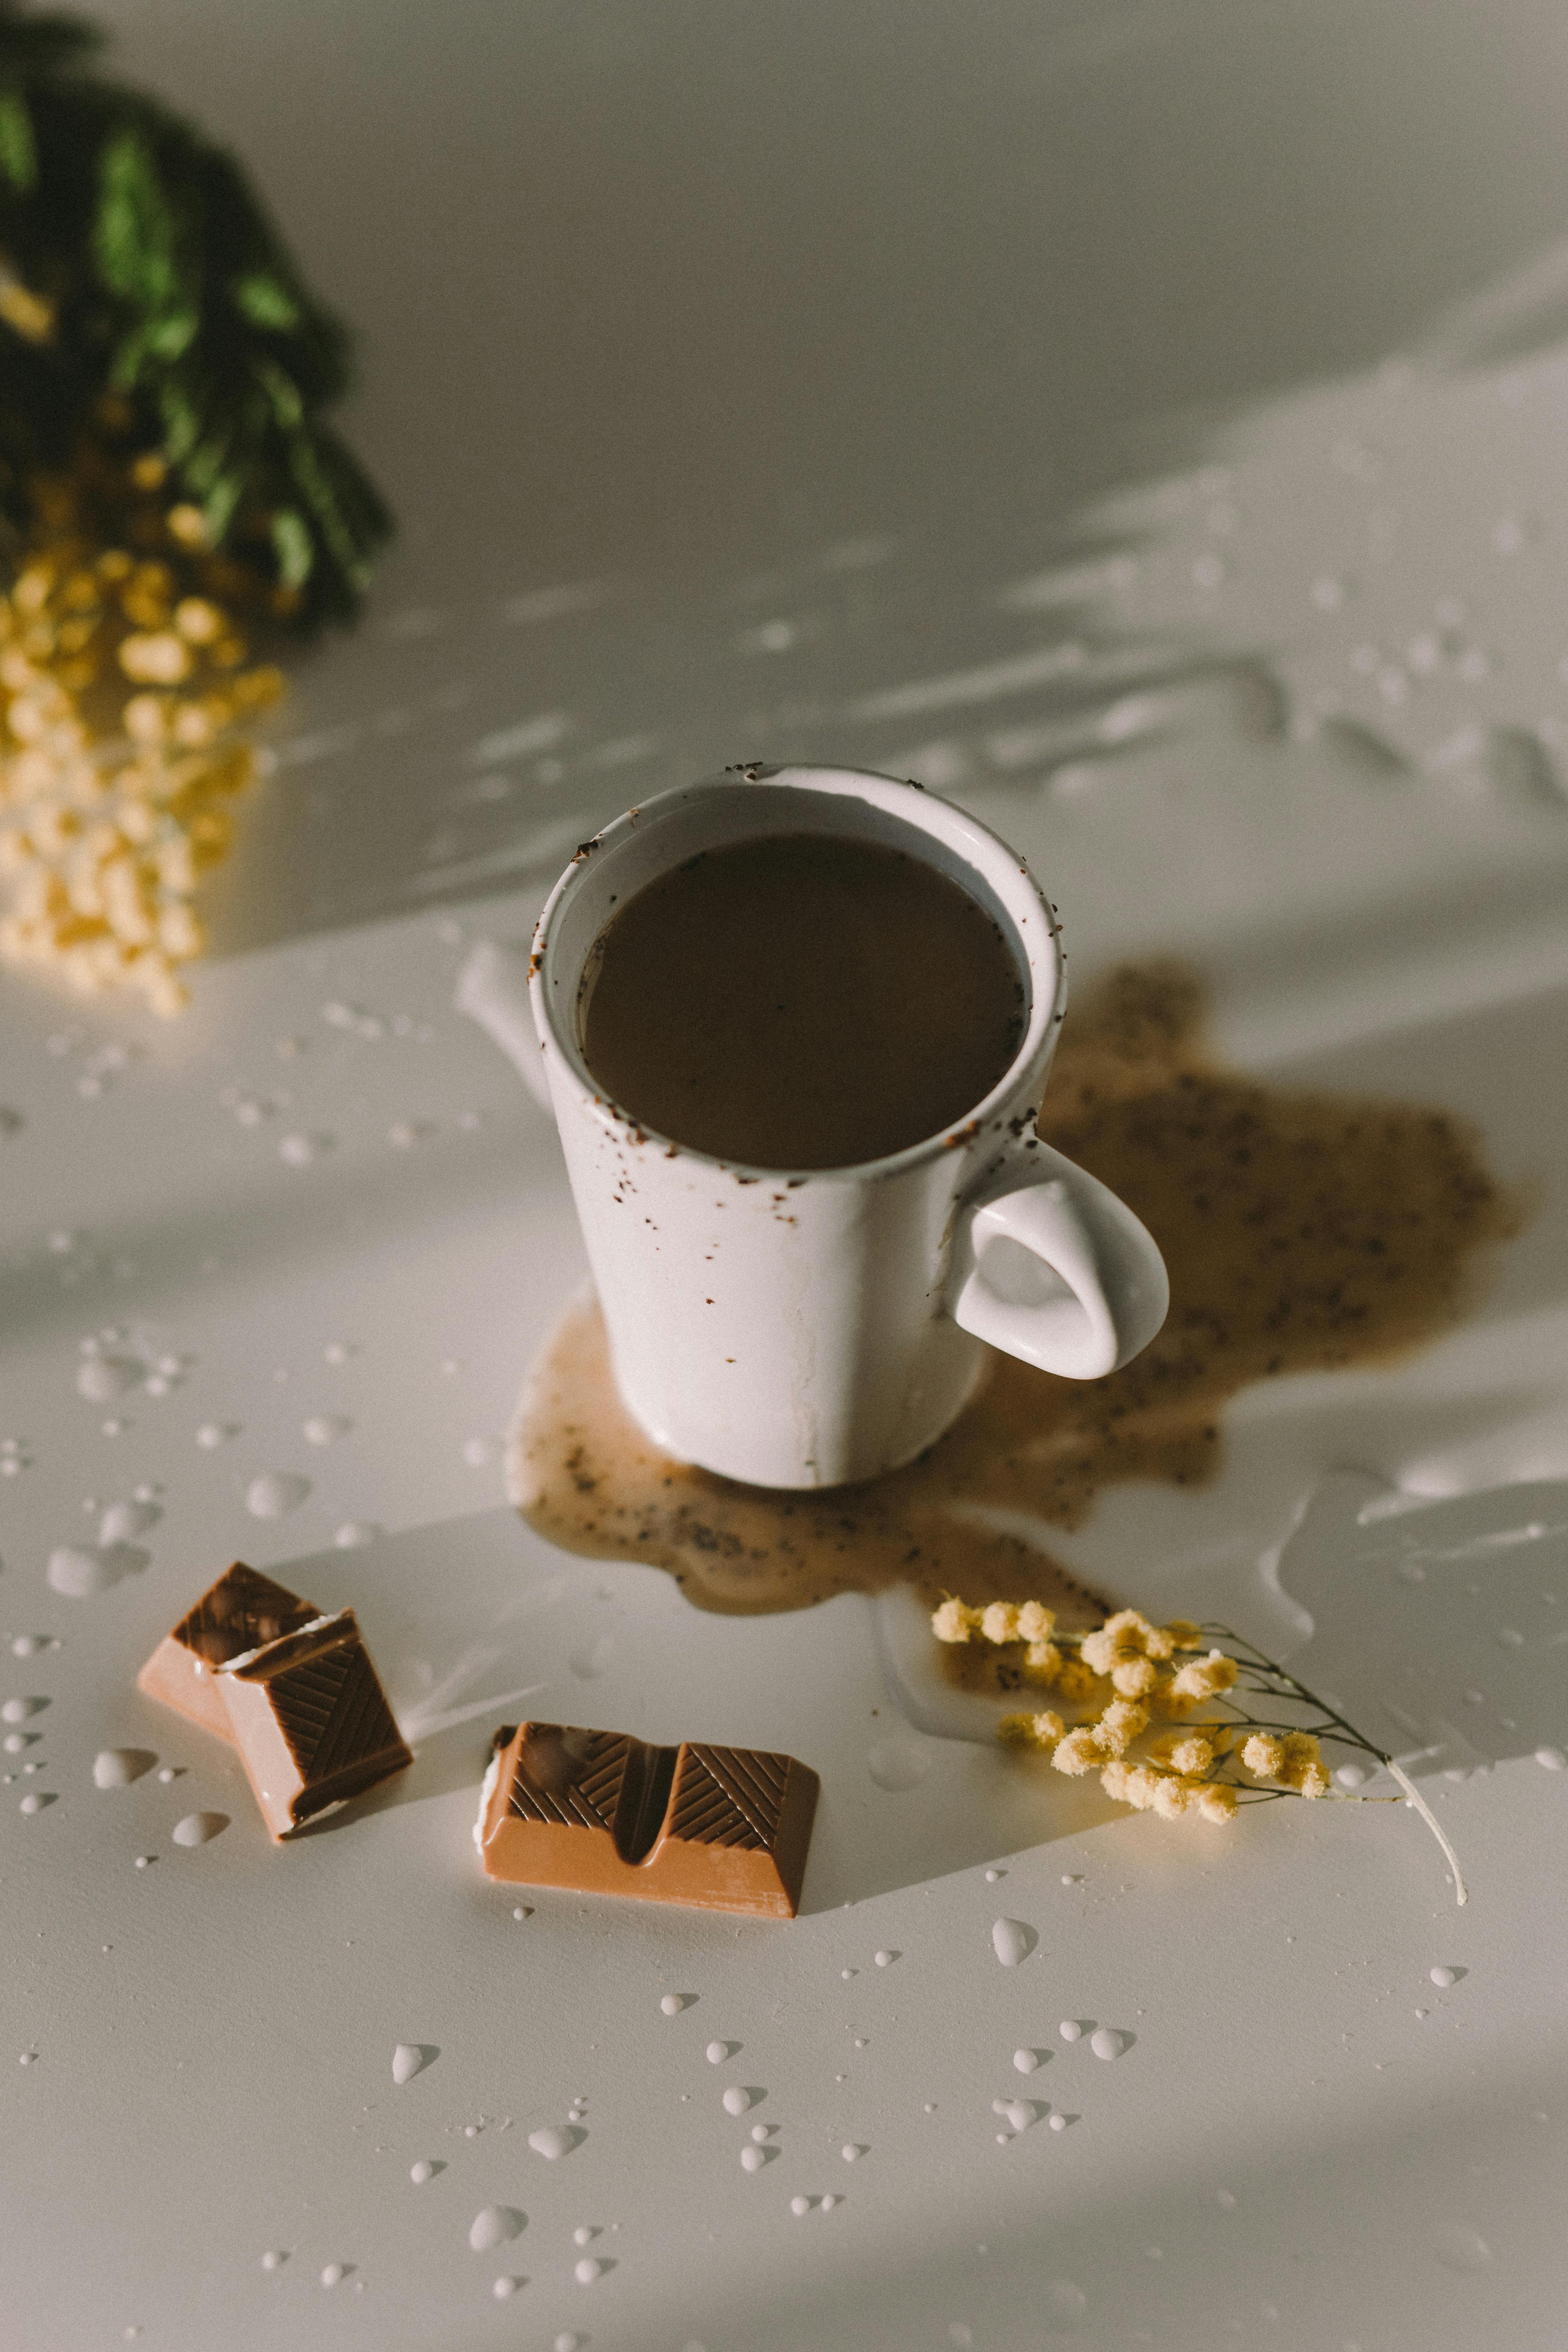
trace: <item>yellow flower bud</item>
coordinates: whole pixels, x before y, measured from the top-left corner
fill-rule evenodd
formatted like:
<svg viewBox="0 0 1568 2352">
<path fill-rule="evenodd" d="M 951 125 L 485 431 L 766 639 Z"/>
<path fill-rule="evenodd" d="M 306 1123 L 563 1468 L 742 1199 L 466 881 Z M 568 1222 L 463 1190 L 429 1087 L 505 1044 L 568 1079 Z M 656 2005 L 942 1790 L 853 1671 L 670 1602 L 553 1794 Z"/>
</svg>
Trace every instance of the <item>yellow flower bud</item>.
<svg viewBox="0 0 1568 2352">
<path fill-rule="evenodd" d="M 164 629 L 151 633 L 132 633 L 122 641 L 119 650 L 119 661 L 127 677 L 139 683 L 153 685 L 178 685 L 189 675 L 193 661 L 189 647 L 179 636 Z"/>
</svg>

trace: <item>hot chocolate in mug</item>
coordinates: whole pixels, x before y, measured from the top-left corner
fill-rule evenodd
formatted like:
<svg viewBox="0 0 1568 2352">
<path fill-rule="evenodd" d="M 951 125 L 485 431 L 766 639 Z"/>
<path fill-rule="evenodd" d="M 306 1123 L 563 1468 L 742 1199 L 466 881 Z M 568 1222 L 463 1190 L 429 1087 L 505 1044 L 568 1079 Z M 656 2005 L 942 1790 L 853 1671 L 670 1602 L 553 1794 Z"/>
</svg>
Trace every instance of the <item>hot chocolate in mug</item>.
<svg viewBox="0 0 1568 2352">
<path fill-rule="evenodd" d="M 988 1346 L 1068 1378 L 1096 1379 L 1137 1354 L 1158 1332 L 1169 1304 L 1165 1266 L 1146 1228 L 1108 1188 L 1038 1139 L 1034 1128 L 1065 1005 L 1065 969 L 1055 908 L 1016 853 L 967 813 L 911 783 L 847 769 L 755 766 L 668 792 L 623 814 L 580 850 L 547 900 L 533 940 L 529 989 L 550 1092 L 623 1401 L 649 1434 L 669 1454 L 735 1479 L 773 1487 L 815 1488 L 866 1479 L 913 1459 L 953 1422 L 981 1381 Z M 1016 1049 L 997 1082 L 941 1130 L 884 1157 L 848 1166 L 759 1167 L 726 1161 L 653 1130 L 610 1097 L 584 1056 L 587 1010 L 607 927 L 631 899 L 706 852 L 805 835 L 901 851 L 958 885 L 1001 934 L 1023 983 Z"/>
</svg>

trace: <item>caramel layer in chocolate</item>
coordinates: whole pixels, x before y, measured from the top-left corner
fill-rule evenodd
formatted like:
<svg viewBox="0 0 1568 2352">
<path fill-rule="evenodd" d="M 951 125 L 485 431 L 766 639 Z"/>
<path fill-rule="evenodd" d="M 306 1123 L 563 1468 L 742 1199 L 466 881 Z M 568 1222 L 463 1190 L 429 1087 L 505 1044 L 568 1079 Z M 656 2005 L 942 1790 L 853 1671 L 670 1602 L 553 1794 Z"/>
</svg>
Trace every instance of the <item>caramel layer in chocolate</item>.
<svg viewBox="0 0 1568 2352">
<path fill-rule="evenodd" d="M 620 1895 L 761 1916 L 795 1916 L 820 1784 L 816 1774 L 787 1755 L 685 1742 L 675 1748 L 658 1748 L 626 1735 L 531 1722 L 496 1733 L 474 1835 L 487 1875 L 507 1882 Z"/>
<path fill-rule="evenodd" d="M 143 1694 L 172 1707 L 226 1741 L 232 1741 L 229 1717 L 216 1679 L 216 1670 L 228 1661 L 297 1631 L 321 1615 L 316 1606 L 243 1563 L 236 1561 L 204 1595 L 152 1654 L 136 1677 Z"/>
<path fill-rule="evenodd" d="M 222 1666 L 216 1676 L 229 1727 L 271 1835 L 280 1841 L 326 1811 L 412 1763 L 350 1609 L 331 1617 L 321 1618 Z"/>
</svg>

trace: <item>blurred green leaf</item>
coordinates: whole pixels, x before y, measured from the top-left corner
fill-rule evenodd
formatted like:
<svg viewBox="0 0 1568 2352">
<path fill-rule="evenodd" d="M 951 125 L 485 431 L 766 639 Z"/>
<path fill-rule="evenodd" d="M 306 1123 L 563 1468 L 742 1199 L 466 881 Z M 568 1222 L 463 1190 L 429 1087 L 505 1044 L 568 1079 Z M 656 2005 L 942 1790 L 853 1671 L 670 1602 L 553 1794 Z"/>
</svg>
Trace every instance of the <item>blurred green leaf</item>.
<svg viewBox="0 0 1568 2352">
<path fill-rule="evenodd" d="M 274 512 L 271 522 L 271 538 L 277 558 L 279 581 L 286 589 L 296 590 L 301 588 L 309 578 L 314 563 L 314 548 L 311 534 L 304 518 L 294 509 L 285 508 Z"/>
<path fill-rule="evenodd" d="M 237 470 L 217 476 L 202 504 L 203 522 L 208 543 L 215 547 L 222 544 L 246 487 L 244 476 Z"/>
<path fill-rule="evenodd" d="M 100 275 L 106 286 L 144 311 L 160 311 L 174 304 L 180 290 L 174 215 L 166 196 L 150 146 L 135 130 L 126 129 L 110 137 L 100 156 L 98 203 L 93 233 L 93 249 Z"/>
<path fill-rule="evenodd" d="M 0 88 L 0 171 L 18 195 L 31 194 L 37 181 L 37 156 L 31 116 L 26 99 L 19 89 Z"/>
<path fill-rule="evenodd" d="M 301 315 L 298 303 L 278 278 L 268 272 L 258 271 L 236 279 L 230 289 L 237 306 L 248 322 L 264 330 L 290 332 L 300 327 Z"/>
</svg>

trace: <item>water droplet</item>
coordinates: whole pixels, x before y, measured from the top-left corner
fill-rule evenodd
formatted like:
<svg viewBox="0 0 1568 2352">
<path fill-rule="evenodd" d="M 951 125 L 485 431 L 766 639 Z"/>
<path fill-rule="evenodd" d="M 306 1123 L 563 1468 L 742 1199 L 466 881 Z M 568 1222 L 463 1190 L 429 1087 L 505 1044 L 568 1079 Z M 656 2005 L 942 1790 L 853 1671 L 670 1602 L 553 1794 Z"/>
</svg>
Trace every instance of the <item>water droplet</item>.
<svg viewBox="0 0 1568 2352">
<path fill-rule="evenodd" d="M 325 1446 L 350 1431 L 353 1425 L 351 1421 L 342 1415 L 321 1415 L 309 1418 L 301 1425 L 301 1433 L 308 1443 L 318 1447 Z"/>
<path fill-rule="evenodd" d="M 13 1639 L 10 1645 L 12 1654 L 19 1658 L 29 1658 L 50 1645 L 46 1639 L 31 1635 L 21 1635 Z"/>
<path fill-rule="evenodd" d="M 1369 1776 L 1366 1768 L 1352 1762 L 1338 1767 L 1333 1777 L 1342 1786 L 1351 1790 L 1358 1789 L 1364 1784 Z"/>
<path fill-rule="evenodd" d="M 544 2126 L 531 2134 L 528 2140 L 529 2147 L 548 2160 L 554 2161 L 567 2155 L 586 2137 L 585 2132 L 576 2127 Z"/>
<path fill-rule="evenodd" d="M 660 2000 L 660 2010 L 664 2015 L 672 2017 L 681 2013 L 687 2003 L 686 1997 L 673 1993 L 668 1993 Z"/>
<path fill-rule="evenodd" d="M 514 2275 L 502 2274 L 496 2278 L 492 2286 L 492 2294 L 497 2300 L 509 2299 L 516 2293 L 521 2282 Z"/>
<path fill-rule="evenodd" d="M 163 1767 L 158 1772 L 157 1777 L 160 1783 L 165 1785 L 172 1784 L 175 1779 L 179 1776 L 175 1769 L 171 1767 Z"/>
<path fill-rule="evenodd" d="M 395 2048 L 392 2063 L 394 2084 L 401 2086 L 431 2064 L 440 2053 L 434 2045 L 414 2045 L 399 2042 Z"/>
<path fill-rule="evenodd" d="M 334 1538 L 335 1547 L 342 1549 L 360 1548 L 374 1543 L 383 1532 L 379 1526 L 374 1523 L 350 1522 L 339 1527 Z"/>
<path fill-rule="evenodd" d="M 483 2252 L 517 2237 L 525 2226 L 526 2216 L 516 2209 L 492 2204 L 481 2209 L 470 2225 L 468 2242 L 475 2252 Z"/>
<path fill-rule="evenodd" d="M 1023 2100 L 994 2101 L 993 2109 L 1009 2123 L 1016 2133 L 1022 2133 L 1038 2120 L 1044 2110 L 1039 2103 Z"/>
<path fill-rule="evenodd" d="M 1493 2267 L 1493 2253 L 1488 2242 L 1474 2230 L 1463 2224 L 1450 2222 L 1439 2226 L 1433 2233 L 1433 2244 L 1438 2261 L 1450 2269 L 1469 2273 L 1482 2273 Z"/>
<path fill-rule="evenodd" d="M 23 1753 L 27 1747 L 35 1742 L 41 1735 L 13 1732 L 6 1735 L 2 1744 L 5 1753 L 14 1755 Z"/>
<path fill-rule="evenodd" d="M 323 2288 L 332 2288 L 341 2283 L 346 2274 L 345 2266 L 340 2263 L 333 2262 L 326 2265 L 321 2273 L 321 2283 Z"/>
<path fill-rule="evenodd" d="M 1000 1869 L 994 1867 L 988 1867 L 984 1873 L 984 1877 L 987 1884 L 995 1884 L 1001 1879 L 1004 1874 Z"/>
<path fill-rule="evenodd" d="M 311 1491 L 310 1481 L 296 1474 L 268 1472 L 255 1478 L 247 1488 L 245 1500 L 247 1513 L 259 1519 L 275 1519 L 287 1515 L 302 1504 Z"/>
<path fill-rule="evenodd" d="M 278 1149 L 279 1158 L 289 1166 L 302 1167 L 310 1164 L 321 1154 L 332 1149 L 332 1138 L 322 1134 L 292 1133 L 280 1139 Z"/>
<path fill-rule="evenodd" d="M 583 2340 L 578 2335 L 570 2331 L 563 2331 L 557 2336 L 553 2342 L 552 2352 L 580 2352 Z"/>
<path fill-rule="evenodd" d="M 46 1709 L 51 1702 L 46 1696 L 29 1696 L 11 1698 L 0 1705 L 0 1720 L 12 1725 L 22 1723 Z"/>
<path fill-rule="evenodd" d="M 1074 2043 L 1081 2038 L 1083 2031 L 1082 2025 L 1079 2021 L 1072 2020 L 1065 2020 L 1058 2025 L 1058 2036 L 1064 2042 Z"/>
<path fill-rule="evenodd" d="M 1053 2113 L 1048 2119 L 1049 2128 L 1055 2132 L 1059 2132 L 1067 2128 L 1067 2117 L 1060 2114 Z"/>
<path fill-rule="evenodd" d="M 473 1437 L 465 1442 L 462 1451 L 464 1462 L 469 1466 L 476 1468 L 486 1466 L 493 1460 L 495 1449 L 491 1442 L 484 1437 Z"/>
<path fill-rule="evenodd" d="M 23 2066 L 27 2066 L 36 2063 L 38 2053 L 35 2051 L 27 2051 L 19 2054 L 18 2063 Z"/>
<path fill-rule="evenodd" d="M 835 2210 L 841 2199 L 837 2192 L 826 2192 L 821 2199 L 821 2209 L 825 2213 Z"/>
<path fill-rule="evenodd" d="M 533 1915 L 531 1906 L 519 1906 L 513 1907 L 511 1915 L 514 1921 L 523 1921 Z"/>
<path fill-rule="evenodd" d="M 1439 1965 L 1432 1967 L 1429 1972 L 1429 1979 L 1435 1986 L 1445 1990 L 1452 1988 L 1458 1981 L 1456 1971 L 1450 1967 Z"/>
<path fill-rule="evenodd" d="M 847 2142 L 840 2149 L 842 2160 L 847 2163 L 857 2162 L 867 2150 L 862 2145 Z"/>
<path fill-rule="evenodd" d="M 1018 2048 L 1014 2053 L 1013 2063 L 1016 2071 L 1025 2074 L 1032 2074 L 1041 2064 L 1041 2053 L 1033 2048 Z"/>
<path fill-rule="evenodd" d="M 715 2041 L 709 2042 L 705 2054 L 709 2063 L 717 2064 L 724 2062 L 731 2054 L 731 2045 L 724 2042 Z"/>
<path fill-rule="evenodd" d="M 260 2258 L 260 2265 L 265 2272 L 276 2273 L 287 2260 L 287 2254 L 283 2250 L 272 2249 L 264 2252 Z"/>
<path fill-rule="evenodd" d="M 45 1579 L 51 1589 L 64 1596 L 78 1599 L 92 1598 L 110 1587 L 116 1580 L 99 1552 L 74 1546 L 57 1547 L 49 1556 Z"/>
<path fill-rule="evenodd" d="M 1043 2299 L 1047 2330 L 1051 2332 L 1068 2332 L 1077 2327 L 1087 2310 L 1087 2296 L 1078 2285 L 1068 2280 L 1052 2280 L 1046 2285 Z"/>
<path fill-rule="evenodd" d="M 1534 1760 L 1544 1769 L 1556 1771 L 1564 1769 L 1568 1763 L 1568 1759 L 1562 1748 L 1547 1746 L 1537 1749 L 1534 1753 Z"/>
<path fill-rule="evenodd" d="M 1234 2192 L 1223 2189 L 1216 2191 L 1216 2201 L 1222 2209 L 1228 2211 L 1234 2210 L 1237 2200 Z"/>
<path fill-rule="evenodd" d="M 595 2283 L 609 2266 L 604 2260 L 584 2255 L 574 2266 L 574 2276 L 578 2284 L 585 2285 Z"/>
<path fill-rule="evenodd" d="M 150 1500 L 129 1500 L 114 1503 L 103 1514 L 100 1523 L 99 1540 L 100 1547 L 110 1547 L 128 1542 L 156 1526 L 163 1516 L 161 1509 Z"/>
<path fill-rule="evenodd" d="M 893 1963 L 900 1955 L 889 1949 L 879 1949 L 874 1956 L 875 1965 L 879 1969 L 885 1969 Z"/>
<path fill-rule="evenodd" d="M 213 1450 L 219 1446 L 229 1433 L 223 1427 L 212 1422 L 200 1425 L 195 1433 L 195 1444 L 205 1450 Z"/>
<path fill-rule="evenodd" d="M 894 1738 L 879 1742 L 868 1751 L 867 1761 L 868 1773 L 876 1785 L 889 1792 L 903 1792 L 913 1789 L 924 1781 L 930 1768 L 929 1753 L 907 1738 Z"/>
<path fill-rule="evenodd" d="M 749 2174 L 761 2170 L 766 2160 L 765 2151 L 760 2146 L 750 2144 L 742 2147 L 740 2157 L 741 2165 Z"/>
<path fill-rule="evenodd" d="M 798 2195 L 791 2199 L 790 2207 L 791 2213 L 798 2218 L 805 2215 L 811 2210 L 811 2199 L 803 2195 Z"/>
<path fill-rule="evenodd" d="M 996 1958 L 1002 1966 L 1011 1968 L 1021 1964 L 1037 1945 L 1037 1933 L 1026 1923 L 1005 1916 L 994 1921 L 991 1933 Z"/>
<path fill-rule="evenodd" d="M 141 1363 L 129 1359 L 110 1356 L 95 1355 L 86 1359 L 79 1368 L 76 1381 L 78 1393 L 89 1402 L 106 1402 L 121 1395 L 136 1384 L 143 1376 L 143 1368 Z"/>
<path fill-rule="evenodd" d="M 175 1826 L 172 1833 L 174 1843 L 184 1848 L 195 1847 L 211 1841 L 228 1826 L 230 1817 L 221 1812 L 204 1811 L 184 1816 Z"/>
<path fill-rule="evenodd" d="M 745 2113 L 756 2101 L 757 2096 L 749 2086 L 731 2085 L 722 2094 L 722 2105 L 726 2112 L 732 2116 L 738 2116 Z"/>
<path fill-rule="evenodd" d="M 1090 2037 L 1090 2049 L 1097 2057 L 1105 2061 L 1114 2061 L 1123 2054 L 1127 2045 L 1125 2037 L 1115 2030 L 1100 2026 Z"/>
<path fill-rule="evenodd" d="M 93 1781 L 99 1789 L 106 1790 L 128 1786 L 152 1768 L 157 1760 L 153 1752 L 132 1748 L 101 1750 L 95 1758 L 92 1769 Z"/>
<path fill-rule="evenodd" d="M 599 2232 L 595 2228 L 586 2225 L 579 2225 L 573 2232 L 574 2242 L 581 2248 L 589 2244 Z"/>
<path fill-rule="evenodd" d="M 150 1866 L 154 1857 L 144 1854 L 135 1857 L 134 1867 L 138 1870 L 144 1870 Z"/>
<path fill-rule="evenodd" d="M 19 1809 L 24 1815 L 36 1816 L 55 1801 L 54 1796 L 49 1793 L 35 1791 L 31 1792 L 21 1800 Z"/>
<path fill-rule="evenodd" d="M 409 2177 L 414 2185 L 426 2185 L 433 2177 L 434 2168 L 428 2160 L 419 2159 L 411 2167 Z"/>
</svg>

